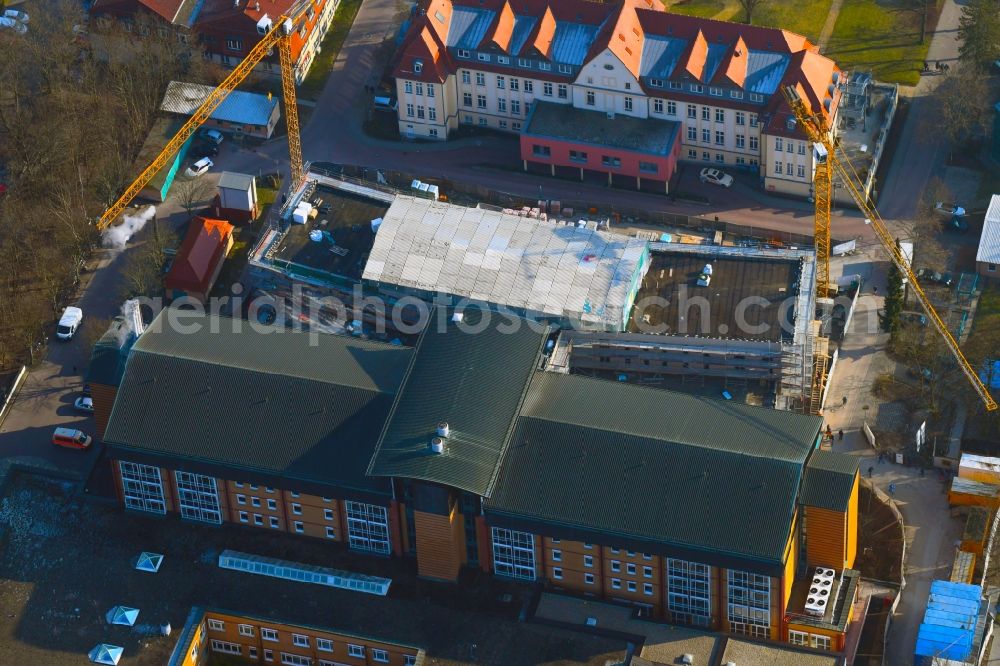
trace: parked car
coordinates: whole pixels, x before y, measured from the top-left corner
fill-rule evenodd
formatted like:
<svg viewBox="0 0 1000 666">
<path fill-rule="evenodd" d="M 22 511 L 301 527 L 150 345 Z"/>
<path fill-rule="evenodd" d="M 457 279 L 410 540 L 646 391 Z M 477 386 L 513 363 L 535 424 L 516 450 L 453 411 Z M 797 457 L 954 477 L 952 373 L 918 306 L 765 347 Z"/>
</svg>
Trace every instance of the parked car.
<svg viewBox="0 0 1000 666">
<path fill-rule="evenodd" d="M 215 165 L 208 157 L 202 157 L 190 166 L 186 171 L 186 176 L 193 178 L 202 175 Z"/>
<path fill-rule="evenodd" d="M 704 182 L 728 188 L 733 184 L 733 177 L 724 173 L 718 169 L 706 167 L 701 170 L 699 177 L 702 183 Z"/>
<path fill-rule="evenodd" d="M 211 129 L 203 129 L 199 134 L 202 139 L 217 145 L 221 144 L 223 142 L 224 138 L 223 134 L 217 130 Z"/>
<path fill-rule="evenodd" d="M 8 9 L 4 11 L 3 16 L 10 19 L 26 24 L 30 21 L 29 15 L 25 12 L 12 9 Z"/>
<path fill-rule="evenodd" d="M 3 16 L 0 19 L 0 28 L 6 28 L 11 29 L 20 34 L 26 34 L 28 30 L 27 25 L 19 21 Z"/>
<path fill-rule="evenodd" d="M 66 340 L 70 340 L 74 335 L 82 322 L 83 317 L 83 313 L 80 308 L 70 306 L 65 309 L 57 325 L 56 334 L 59 339 Z"/>
<path fill-rule="evenodd" d="M 76 429 L 57 427 L 53 433 L 51 441 L 53 445 L 80 450 L 86 450 L 92 445 L 92 438 L 81 431 Z"/>
<path fill-rule="evenodd" d="M 955 203 L 937 202 L 934 207 L 934 211 L 939 214 L 946 217 L 959 216 L 963 216 L 966 212 L 964 208 Z"/>
<path fill-rule="evenodd" d="M 92 397 L 88 396 L 80 396 L 74 401 L 74 406 L 77 410 L 88 413 L 93 413 L 94 409 Z"/>
<path fill-rule="evenodd" d="M 957 215 L 953 215 L 945 226 L 946 230 L 958 233 L 966 233 L 969 229 L 969 224 L 963 216 Z"/>
<path fill-rule="evenodd" d="M 200 154 L 207 157 L 213 157 L 218 155 L 219 149 L 218 145 L 209 141 L 202 141 L 193 147 L 193 152 L 196 154 Z"/>
</svg>

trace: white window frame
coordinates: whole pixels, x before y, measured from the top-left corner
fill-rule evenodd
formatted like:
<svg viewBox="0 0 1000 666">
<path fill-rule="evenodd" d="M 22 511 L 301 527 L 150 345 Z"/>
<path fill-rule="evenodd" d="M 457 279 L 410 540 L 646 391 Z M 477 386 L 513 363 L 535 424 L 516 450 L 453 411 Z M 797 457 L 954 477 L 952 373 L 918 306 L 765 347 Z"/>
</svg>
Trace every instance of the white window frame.
<svg viewBox="0 0 1000 666">
<path fill-rule="evenodd" d="M 292 642 L 294 646 L 299 647 L 309 648 L 310 644 L 309 637 L 306 635 L 292 633 Z"/>
<path fill-rule="evenodd" d="M 261 626 L 260 631 L 262 640 L 274 642 L 278 642 L 279 638 L 278 635 L 278 631 L 272 628 L 262 627 Z"/>
<path fill-rule="evenodd" d="M 185 519 L 213 524 L 222 524 L 222 518 L 217 479 L 210 476 L 176 470 L 174 474 L 177 488 L 177 499 L 181 517 Z"/>
<path fill-rule="evenodd" d="M 334 650 L 334 643 L 331 639 L 316 637 L 316 648 L 318 651 L 331 652 Z"/>
<path fill-rule="evenodd" d="M 634 581 L 627 581 L 627 588 L 628 592 L 637 592 L 637 583 Z"/>
<path fill-rule="evenodd" d="M 612 578 L 611 581 L 611 585 L 612 589 L 621 589 L 621 579 L 617 578 Z"/>
<path fill-rule="evenodd" d="M 242 655 L 242 646 L 239 644 L 215 639 L 211 639 L 210 645 L 213 652 L 219 652 L 225 654 L 238 655 Z"/>
<path fill-rule="evenodd" d="M 280 529 L 280 521 L 278 517 L 274 516 L 269 516 L 269 525 L 271 529 Z"/>
<path fill-rule="evenodd" d="M 166 513 L 166 506 L 162 478 L 158 467 L 125 461 L 119 461 L 119 470 L 122 482 L 124 506 L 129 509 L 162 515 Z"/>
<path fill-rule="evenodd" d="M 348 655 L 352 657 L 361 658 L 365 658 L 365 650 L 364 646 L 356 645 L 352 644 L 348 644 Z"/>
<path fill-rule="evenodd" d="M 247 624 L 239 624 L 238 629 L 239 635 L 249 637 L 255 637 L 255 630 L 253 625 Z"/>
<path fill-rule="evenodd" d="M 593 556 L 589 555 L 585 555 L 583 559 L 584 566 L 588 568 L 593 568 L 594 564 L 593 560 Z"/>
<path fill-rule="evenodd" d="M 562 568 L 558 567 L 552 568 L 553 578 L 557 580 L 563 580 L 563 572 Z"/>
<path fill-rule="evenodd" d="M 216 631 L 225 632 L 225 625 L 224 621 L 212 618 L 208 618 L 207 623 L 208 629 L 212 631 Z"/>
<path fill-rule="evenodd" d="M 470 53 L 468 50 L 464 49 L 458 49 L 457 52 L 457 57 L 461 58 L 466 59 L 470 57 Z"/>
<path fill-rule="evenodd" d="M 769 637 L 771 624 L 771 609 L 770 604 L 771 582 L 769 577 L 739 570 L 727 569 L 727 611 L 733 633 L 739 633 L 753 637 Z"/>
<path fill-rule="evenodd" d="M 668 594 L 667 609 L 674 622 L 706 627 L 711 624 L 712 593 L 711 568 L 707 565 L 668 557 L 666 564 L 666 575 Z"/>
<path fill-rule="evenodd" d="M 498 575 L 520 580 L 535 580 L 536 576 L 535 549 L 535 537 L 531 533 L 509 530 L 504 528 L 492 527 L 493 563 L 494 572 Z"/>
<path fill-rule="evenodd" d="M 388 515 L 387 507 L 352 501 L 346 501 L 348 542 L 352 550 L 388 555 L 391 551 Z"/>
<path fill-rule="evenodd" d="M 372 661 L 380 663 L 389 663 L 389 654 L 387 650 L 376 648 L 371 648 L 371 653 Z"/>
<path fill-rule="evenodd" d="M 302 510 L 302 505 L 298 503 L 292 503 L 291 507 L 293 515 L 302 515 L 303 511 Z"/>
<path fill-rule="evenodd" d="M 293 525 L 295 532 L 300 534 L 304 532 L 304 523 L 301 521 L 293 521 Z"/>
<path fill-rule="evenodd" d="M 311 657 L 299 655 L 291 653 L 281 652 L 280 655 L 280 662 L 285 666 L 312 666 L 313 662 Z"/>
</svg>

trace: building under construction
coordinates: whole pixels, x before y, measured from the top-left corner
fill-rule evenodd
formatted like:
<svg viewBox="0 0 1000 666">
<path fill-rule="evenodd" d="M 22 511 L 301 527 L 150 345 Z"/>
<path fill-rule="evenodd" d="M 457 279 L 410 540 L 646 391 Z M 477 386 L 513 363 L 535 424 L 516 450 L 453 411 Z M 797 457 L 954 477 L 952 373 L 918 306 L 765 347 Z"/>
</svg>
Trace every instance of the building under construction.
<svg viewBox="0 0 1000 666">
<path fill-rule="evenodd" d="M 811 389 L 814 354 L 826 352 L 826 339 L 818 336 L 819 324 L 815 317 L 815 255 L 812 250 L 770 249 L 662 243 L 651 243 L 650 267 L 639 289 L 626 333 L 607 333 L 563 330 L 550 357 L 550 370 L 595 375 L 612 375 L 619 380 L 729 396 L 786 409 L 806 408 Z"/>
</svg>

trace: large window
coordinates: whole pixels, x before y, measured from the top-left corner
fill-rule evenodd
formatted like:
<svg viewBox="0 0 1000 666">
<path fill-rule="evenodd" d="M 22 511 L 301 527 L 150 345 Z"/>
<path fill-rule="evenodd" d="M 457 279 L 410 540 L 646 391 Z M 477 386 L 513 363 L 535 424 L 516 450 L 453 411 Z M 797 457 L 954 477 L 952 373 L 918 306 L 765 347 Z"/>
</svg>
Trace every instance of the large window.
<svg viewBox="0 0 1000 666">
<path fill-rule="evenodd" d="M 735 570 L 727 570 L 728 614 L 732 632 L 766 639 L 770 634 L 770 579 L 766 576 Z"/>
<path fill-rule="evenodd" d="M 672 558 L 667 560 L 668 604 L 668 610 L 674 622 L 708 627 L 711 622 L 711 569 L 708 565 Z"/>
<path fill-rule="evenodd" d="M 178 500 L 181 516 L 187 519 L 217 524 L 222 522 L 216 481 L 213 477 L 179 471 L 175 471 L 175 476 L 178 492 Z"/>
<path fill-rule="evenodd" d="M 493 527 L 492 537 L 495 574 L 525 580 L 534 580 L 536 575 L 535 568 L 535 559 L 534 536 L 528 533 Z"/>
<path fill-rule="evenodd" d="M 831 642 L 830 637 L 822 635 L 793 630 L 789 630 L 789 643 L 795 645 L 814 648 L 824 650 L 831 650 Z"/>
<path fill-rule="evenodd" d="M 346 501 L 349 543 L 352 549 L 373 552 L 381 554 L 389 554 L 390 547 L 387 512 L 386 507 L 356 502 Z"/>
<path fill-rule="evenodd" d="M 121 461 L 119 465 L 122 481 L 124 501 L 126 508 L 160 514 L 166 514 L 166 509 L 162 481 L 158 467 Z"/>
</svg>

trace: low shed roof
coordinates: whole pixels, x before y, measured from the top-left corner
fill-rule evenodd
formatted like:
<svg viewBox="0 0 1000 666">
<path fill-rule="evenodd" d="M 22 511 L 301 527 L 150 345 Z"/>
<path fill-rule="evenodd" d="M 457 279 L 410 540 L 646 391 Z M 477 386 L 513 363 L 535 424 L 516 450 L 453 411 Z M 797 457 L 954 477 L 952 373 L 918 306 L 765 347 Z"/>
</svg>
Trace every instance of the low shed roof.
<svg viewBox="0 0 1000 666">
<path fill-rule="evenodd" d="M 248 125 L 267 126 L 278 102 L 277 98 L 255 93 L 233 90 L 209 117 L 214 120 Z M 214 90 L 212 86 L 176 81 L 170 81 L 159 110 L 184 115 L 192 115 Z"/>
</svg>

